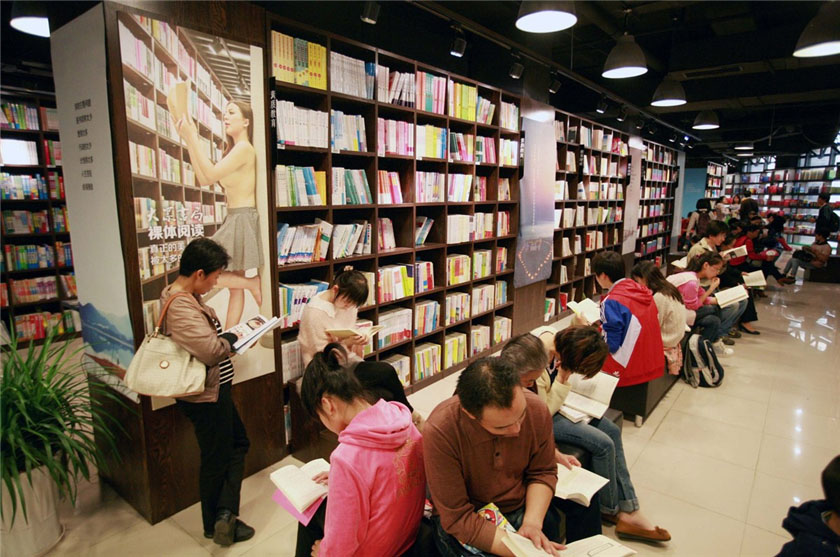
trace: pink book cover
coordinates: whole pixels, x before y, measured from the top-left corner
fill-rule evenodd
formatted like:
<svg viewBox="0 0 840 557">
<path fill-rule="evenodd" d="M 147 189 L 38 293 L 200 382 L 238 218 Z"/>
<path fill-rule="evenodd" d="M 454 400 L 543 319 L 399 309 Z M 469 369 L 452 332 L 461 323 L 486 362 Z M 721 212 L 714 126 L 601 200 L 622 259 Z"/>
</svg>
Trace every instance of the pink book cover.
<svg viewBox="0 0 840 557">
<path fill-rule="evenodd" d="M 291 502 L 282 493 L 278 488 L 275 492 L 272 498 L 278 504 L 286 510 L 304 526 L 307 526 L 325 499 L 325 497 L 320 498 L 310 505 L 303 513 L 299 512 Z"/>
</svg>

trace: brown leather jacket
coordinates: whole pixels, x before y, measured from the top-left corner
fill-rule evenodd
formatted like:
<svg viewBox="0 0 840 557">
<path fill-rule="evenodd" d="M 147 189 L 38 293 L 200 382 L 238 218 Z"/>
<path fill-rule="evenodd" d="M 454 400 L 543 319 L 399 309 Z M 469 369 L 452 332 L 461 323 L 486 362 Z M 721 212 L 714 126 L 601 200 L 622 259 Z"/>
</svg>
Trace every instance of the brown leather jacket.
<svg viewBox="0 0 840 557">
<path fill-rule="evenodd" d="M 228 341 L 217 336 L 213 320 L 217 318 L 214 310 L 202 302 L 200 296 L 194 295 L 192 297 L 180 296 L 173 301 L 168 310 L 163 324 L 162 333 L 169 335 L 172 340 L 181 346 L 196 358 L 207 365 L 207 374 L 204 391 L 200 394 L 182 397 L 178 400 L 195 403 L 217 402 L 219 390 L 219 364 L 231 355 L 231 347 Z M 171 284 L 161 292 L 160 300 L 161 308 L 172 294 Z"/>
</svg>

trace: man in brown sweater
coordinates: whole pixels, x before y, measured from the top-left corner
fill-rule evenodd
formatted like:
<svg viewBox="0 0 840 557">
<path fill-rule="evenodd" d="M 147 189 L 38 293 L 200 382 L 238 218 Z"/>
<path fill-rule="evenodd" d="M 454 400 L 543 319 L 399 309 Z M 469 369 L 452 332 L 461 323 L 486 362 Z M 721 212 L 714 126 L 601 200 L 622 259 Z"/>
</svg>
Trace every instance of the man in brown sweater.
<svg viewBox="0 0 840 557">
<path fill-rule="evenodd" d="M 562 546 L 554 542 L 559 540 L 559 513 L 551 505 L 557 480 L 551 417 L 545 404 L 535 395 L 520 388 L 518 373 L 510 364 L 498 358 L 483 358 L 471 364 L 459 378 L 455 395 L 439 404 L 429 417 L 424 430 L 424 457 L 427 479 L 434 507 L 435 541 L 443 556 L 467 554 L 458 541 L 494 555 L 513 555 L 502 542 L 505 534 L 475 512 L 489 503 L 496 504 L 509 522 L 536 545 L 555 555 Z"/>
</svg>

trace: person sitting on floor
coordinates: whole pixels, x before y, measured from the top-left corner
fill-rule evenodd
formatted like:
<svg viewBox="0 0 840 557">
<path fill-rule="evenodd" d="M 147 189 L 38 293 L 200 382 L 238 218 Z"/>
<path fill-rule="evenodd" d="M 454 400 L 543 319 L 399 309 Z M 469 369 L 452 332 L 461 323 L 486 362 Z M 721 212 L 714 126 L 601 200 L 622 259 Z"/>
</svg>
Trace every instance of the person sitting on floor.
<svg viewBox="0 0 840 557">
<path fill-rule="evenodd" d="M 783 272 L 786 276 L 782 280 L 786 285 L 795 282 L 797 272 L 800 267 L 804 269 L 818 269 L 826 266 L 831 254 L 831 247 L 827 240 L 829 233 L 825 230 L 819 229 L 815 231 L 815 242 L 810 246 L 803 246 L 802 250 L 797 250 L 788 261 Z"/>
<path fill-rule="evenodd" d="M 602 370 L 619 377 L 619 387 L 641 384 L 662 376 L 664 372 L 663 348 L 656 307 L 651 291 L 626 277 L 624 262 L 620 254 L 613 251 L 604 251 L 593 256 L 591 268 L 599 285 L 609 291 L 601 298 L 601 318 L 602 328 L 610 353 Z"/>
<path fill-rule="evenodd" d="M 790 507 L 787 517 L 783 521 L 782 526 L 795 538 L 784 545 L 777 557 L 837 557 L 840 553 L 840 455 L 837 455 L 824 469 L 821 476 L 821 483 L 825 499 L 805 502 L 798 507 Z"/>
<path fill-rule="evenodd" d="M 672 375 L 680 375 L 683 363 L 683 356 L 681 344 L 686 331 L 686 311 L 681 294 L 675 286 L 667 281 L 659 268 L 652 261 L 641 261 L 635 265 L 631 271 L 631 278 L 652 291 L 658 312 L 658 317 L 668 372 Z"/>
<path fill-rule="evenodd" d="M 521 388 L 517 371 L 507 361 L 494 357 L 485 357 L 472 362 L 459 376 L 454 396 L 440 403 L 429 416 L 424 431 L 424 460 L 433 509 L 436 547 L 444 557 L 475 555 L 462 544 L 470 545 L 481 554 L 512 555 L 502 541 L 506 534 L 477 513 L 483 506 L 494 503 L 518 533 L 552 555 L 558 555 L 560 536 L 560 514 L 552 504 L 557 481 L 557 464 L 555 460 L 551 417 L 546 406 L 536 395 Z"/>
<path fill-rule="evenodd" d="M 532 333 L 526 333 L 510 339 L 500 355 L 518 370 L 522 386 L 526 388 L 536 387 L 538 396 L 546 403 L 552 416 L 555 442 L 579 446 L 592 454 L 592 471 L 610 481 L 597 495 L 602 518 L 609 523 L 616 524 L 616 534 L 623 538 L 661 542 L 671 538 L 667 530 L 654 526 L 641 512 L 630 477 L 624 453 L 620 429 L 611 420 L 594 418 L 588 422 L 573 422 L 559 412 L 570 390 L 569 379 L 574 372 L 590 379 L 599 372 L 610 351 L 595 327 L 573 326 L 557 333 L 550 327 L 540 327 Z M 581 465 L 576 459 L 555 449 L 555 460 L 567 467 Z"/>
<path fill-rule="evenodd" d="M 330 472 L 316 479 L 328 485 L 326 504 L 322 504 L 307 526 L 298 525 L 296 556 L 400 555 L 409 549 L 416 539 L 425 504 L 425 482 L 422 439 L 411 418 L 411 413 L 402 403 L 379 400 L 373 404 L 365 398 L 365 391 L 353 373 L 349 373 L 341 364 L 345 361 L 344 348 L 334 342 L 315 355 L 304 373 L 301 389 L 301 399 L 304 411 L 338 436 L 339 445 L 330 456 Z"/>
</svg>

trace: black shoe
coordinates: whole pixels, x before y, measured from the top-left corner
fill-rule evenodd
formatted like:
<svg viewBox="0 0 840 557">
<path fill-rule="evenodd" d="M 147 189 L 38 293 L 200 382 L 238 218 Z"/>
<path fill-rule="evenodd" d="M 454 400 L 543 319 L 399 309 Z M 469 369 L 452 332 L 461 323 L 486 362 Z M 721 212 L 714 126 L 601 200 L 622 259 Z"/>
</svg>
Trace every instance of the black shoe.
<svg viewBox="0 0 840 557">
<path fill-rule="evenodd" d="M 735 328 L 733 328 L 729 331 L 728 335 L 732 338 L 741 338 L 742 334 Z"/>
<path fill-rule="evenodd" d="M 238 518 L 235 522 L 235 527 L 234 542 L 239 542 L 246 541 L 254 537 L 255 533 L 255 529 L 249 526 L 240 520 Z"/>
<path fill-rule="evenodd" d="M 226 548 L 234 543 L 236 518 L 230 510 L 222 510 L 217 513 L 214 529 L 213 542 Z"/>
<path fill-rule="evenodd" d="M 760 335 L 760 332 L 756 330 L 751 331 L 747 329 L 742 325 L 739 325 L 739 330 L 743 332 L 744 333 L 752 335 Z"/>
</svg>

